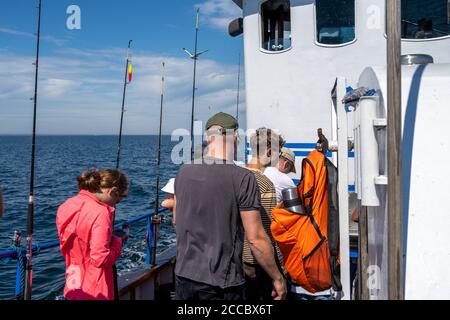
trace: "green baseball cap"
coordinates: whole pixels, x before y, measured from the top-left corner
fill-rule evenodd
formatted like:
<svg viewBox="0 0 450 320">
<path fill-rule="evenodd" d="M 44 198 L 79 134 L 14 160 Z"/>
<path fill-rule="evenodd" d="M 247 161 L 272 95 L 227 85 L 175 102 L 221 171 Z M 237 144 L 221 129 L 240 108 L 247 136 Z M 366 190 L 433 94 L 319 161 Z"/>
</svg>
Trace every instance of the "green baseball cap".
<svg viewBox="0 0 450 320">
<path fill-rule="evenodd" d="M 206 130 L 207 130 L 214 125 L 217 125 L 222 127 L 225 129 L 238 129 L 239 126 L 237 120 L 232 116 L 228 114 L 221 112 L 219 112 L 211 117 L 207 122 L 206 125 Z"/>
</svg>

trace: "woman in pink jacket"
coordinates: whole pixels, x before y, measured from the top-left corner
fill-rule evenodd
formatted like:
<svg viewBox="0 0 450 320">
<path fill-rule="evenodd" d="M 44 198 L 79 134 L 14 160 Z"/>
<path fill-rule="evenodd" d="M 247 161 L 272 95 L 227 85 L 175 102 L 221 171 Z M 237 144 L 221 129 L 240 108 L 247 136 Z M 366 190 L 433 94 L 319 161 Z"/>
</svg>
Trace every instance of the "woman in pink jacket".
<svg viewBox="0 0 450 320">
<path fill-rule="evenodd" d="M 57 213 L 56 223 L 60 240 L 60 249 L 66 261 L 66 282 L 64 290 L 64 297 L 69 300 L 114 300 L 114 284 L 112 266 L 120 256 L 122 247 L 122 239 L 113 235 L 113 224 L 114 206 L 127 196 L 128 190 L 128 181 L 125 175 L 117 170 L 93 170 L 84 172 L 77 178 L 80 191 L 76 196 L 69 199 L 60 206 Z"/>
</svg>

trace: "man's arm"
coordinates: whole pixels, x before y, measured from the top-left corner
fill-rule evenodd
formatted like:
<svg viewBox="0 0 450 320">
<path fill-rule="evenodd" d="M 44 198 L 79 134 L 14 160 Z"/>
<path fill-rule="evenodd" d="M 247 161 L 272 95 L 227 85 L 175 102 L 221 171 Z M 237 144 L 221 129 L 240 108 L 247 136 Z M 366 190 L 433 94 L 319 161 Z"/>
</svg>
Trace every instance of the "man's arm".
<svg viewBox="0 0 450 320">
<path fill-rule="evenodd" d="M 286 288 L 286 283 L 276 264 L 274 257 L 274 251 L 271 243 L 265 231 L 261 221 L 259 210 L 252 210 L 250 211 L 241 211 L 241 217 L 247 238 L 252 252 L 255 258 L 261 266 L 273 280 L 274 290 L 272 294 L 275 300 L 280 300 L 285 298 L 287 289 Z"/>
</svg>

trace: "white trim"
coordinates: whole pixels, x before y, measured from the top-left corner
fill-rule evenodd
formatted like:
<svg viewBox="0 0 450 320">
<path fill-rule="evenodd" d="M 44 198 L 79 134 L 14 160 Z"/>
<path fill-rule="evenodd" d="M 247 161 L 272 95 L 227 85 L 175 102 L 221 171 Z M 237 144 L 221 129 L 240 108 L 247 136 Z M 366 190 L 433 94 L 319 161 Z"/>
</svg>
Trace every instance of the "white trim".
<svg viewBox="0 0 450 320">
<path fill-rule="evenodd" d="M 291 46 L 287 49 L 282 50 L 278 51 L 271 51 L 261 48 L 261 45 L 259 49 L 262 53 L 269 54 L 277 54 L 284 53 L 292 49 L 292 43 L 291 41 Z"/>
<path fill-rule="evenodd" d="M 450 35 L 445 36 L 432 38 L 422 39 L 417 39 L 401 38 L 401 42 L 421 43 L 428 42 L 438 41 L 450 39 Z M 386 32 L 384 32 L 384 36 L 387 40 L 387 36 Z"/>
</svg>

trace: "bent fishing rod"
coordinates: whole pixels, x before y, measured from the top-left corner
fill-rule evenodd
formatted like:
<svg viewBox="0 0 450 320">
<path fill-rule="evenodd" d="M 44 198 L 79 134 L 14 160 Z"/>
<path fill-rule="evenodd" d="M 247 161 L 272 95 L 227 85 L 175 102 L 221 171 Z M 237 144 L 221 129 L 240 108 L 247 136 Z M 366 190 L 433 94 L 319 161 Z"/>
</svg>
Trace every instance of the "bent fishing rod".
<svg viewBox="0 0 450 320">
<path fill-rule="evenodd" d="M 38 81 L 39 63 L 40 36 L 41 14 L 42 4 L 40 0 L 39 0 L 38 11 L 37 43 L 36 50 L 35 73 L 35 85 L 33 101 L 34 102 L 33 113 L 32 145 L 31 158 L 30 183 L 28 207 L 28 212 L 27 233 L 28 231 L 27 241 L 28 251 L 26 257 L 26 267 L 25 277 L 24 298 L 26 300 L 31 300 L 32 294 L 32 272 L 33 236 L 34 214 L 34 186 L 35 164 L 35 158 L 36 126 L 37 100 Z"/>
<path fill-rule="evenodd" d="M 160 169 L 161 151 L 162 129 L 163 109 L 164 95 L 165 73 L 165 64 L 163 61 L 162 66 L 162 75 L 160 105 L 159 133 L 158 145 L 157 152 L 157 163 L 155 199 L 155 203 L 154 214 L 152 218 L 152 225 L 154 226 L 153 239 L 152 251 L 151 256 L 151 265 L 154 266 L 156 262 L 156 254 L 158 235 L 158 226 L 161 222 L 161 218 L 158 214 L 159 206 L 159 197 L 160 175 Z"/>
<path fill-rule="evenodd" d="M 120 122 L 119 137 L 117 149 L 116 165 L 116 169 L 119 169 L 120 160 L 121 144 L 122 137 L 123 119 L 125 108 L 126 89 L 129 82 L 131 82 L 132 77 L 132 73 L 131 54 L 131 46 L 132 40 L 129 40 L 128 46 L 128 50 L 126 64 L 124 82 L 122 103 L 121 116 Z"/>
</svg>

